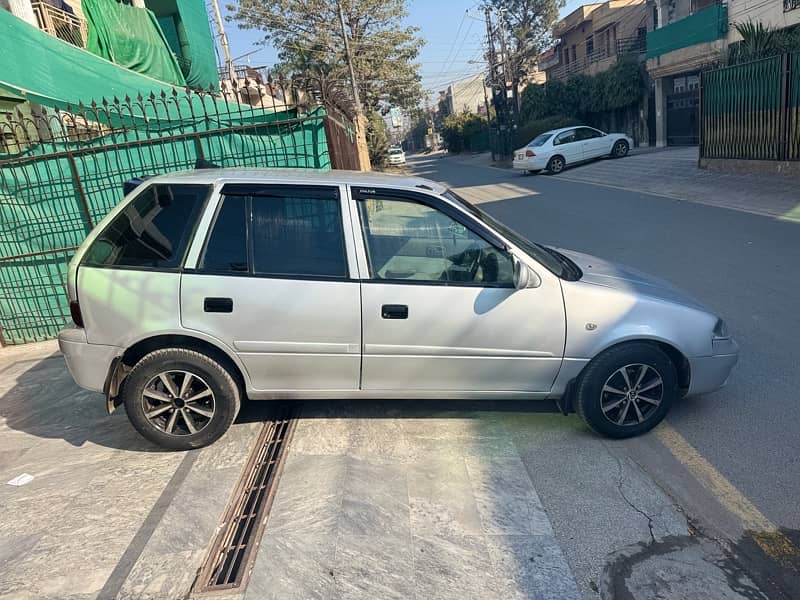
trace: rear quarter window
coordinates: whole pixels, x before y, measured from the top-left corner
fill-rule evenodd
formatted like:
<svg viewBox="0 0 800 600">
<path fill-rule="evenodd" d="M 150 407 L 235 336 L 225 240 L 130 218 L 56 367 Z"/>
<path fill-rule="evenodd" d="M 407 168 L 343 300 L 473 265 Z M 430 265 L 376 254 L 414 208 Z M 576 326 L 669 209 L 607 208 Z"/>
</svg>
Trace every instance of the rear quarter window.
<svg viewBox="0 0 800 600">
<path fill-rule="evenodd" d="M 98 236 L 87 251 L 82 261 L 82 265 L 157 268 L 176 268 L 180 266 L 201 211 L 211 191 L 211 186 L 188 184 L 156 184 L 147 187 L 129 203 L 106 227 Z"/>
</svg>

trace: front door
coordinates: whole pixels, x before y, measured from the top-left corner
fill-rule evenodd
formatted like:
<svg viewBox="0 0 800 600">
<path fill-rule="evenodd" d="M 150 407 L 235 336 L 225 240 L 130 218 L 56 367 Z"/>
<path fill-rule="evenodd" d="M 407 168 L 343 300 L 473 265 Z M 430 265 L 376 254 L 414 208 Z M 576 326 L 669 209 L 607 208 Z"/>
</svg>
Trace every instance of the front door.
<svg viewBox="0 0 800 600">
<path fill-rule="evenodd" d="M 364 255 L 369 276 L 362 284 L 363 322 L 362 390 L 483 392 L 504 391 L 548 392 L 559 369 L 564 345 L 564 312 L 560 286 L 556 276 L 543 272 L 540 288 L 516 290 L 513 285 L 513 265 L 511 253 L 492 244 L 474 230 L 475 224 L 436 197 L 408 192 L 353 189 L 353 193 L 363 231 Z"/>
<path fill-rule="evenodd" d="M 247 369 L 254 389 L 274 392 L 298 390 L 358 390 L 360 367 L 360 284 L 350 275 L 346 249 L 347 242 L 343 225 L 340 189 L 334 186 L 312 186 L 229 184 L 222 189 L 222 196 L 196 269 L 183 274 L 181 282 L 181 318 L 184 327 L 210 334 L 234 349 Z"/>
<path fill-rule="evenodd" d="M 595 129 L 587 127 L 582 127 L 577 129 L 578 137 L 581 141 L 583 152 L 583 159 L 586 160 L 603 156 L 609 155 L 611 151 L 611 146 L 608 136 L 603 135 L 603 133 Z"/>
</svg>

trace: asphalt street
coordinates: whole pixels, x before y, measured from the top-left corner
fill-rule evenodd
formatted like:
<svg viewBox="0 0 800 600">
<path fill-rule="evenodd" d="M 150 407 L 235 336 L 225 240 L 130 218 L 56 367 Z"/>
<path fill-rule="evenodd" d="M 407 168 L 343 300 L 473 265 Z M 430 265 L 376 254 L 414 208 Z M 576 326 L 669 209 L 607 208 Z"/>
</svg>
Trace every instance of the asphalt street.
<svg viewBox="0 0 800 600">
<path fill-rule="evenodd" d="M 741 348 L 740 361 L 727 387 L 711 395 L 684 399 L 673 408 L 665 428 L 638 439 L 611 444 L 613 451 L 637 463 L 695 524 L 704 525 L 734 542 L 741 533 L 771 525 L 780 530 L 784 551 L 776 551 L 767 543 L 758 543 L 762 553 L 797 567 L 797 533 L 800 527 L 800 409 L 797 392 L 799 377 L 796 342 L 800 337 L 800 268 L 800 223 L 709 205 L 544 175 L 526 176 L 512 170 L 461 162 L 457 157 L 415 157 L 410 160 L 410 172 L 445 183 L 481 203 L 481 207 L 534 241 L 584 252 L 628 265 L 674 282 L 723 315 Z M 593 461 L 594 445 L 577 438 L 577 443 L 560 455 L 572 461 Z M 620 188 L 625 186 L 625 160 L 617 161 Z M 757 553 L 745 552 L 742 560 L 758 562 Z M 558 532 L 559 510 L 550 515 Z M 544 488 L 537 485 L 547 506 Z M 570 500 L 566 492 L 561 505 Z"/>
</svg>

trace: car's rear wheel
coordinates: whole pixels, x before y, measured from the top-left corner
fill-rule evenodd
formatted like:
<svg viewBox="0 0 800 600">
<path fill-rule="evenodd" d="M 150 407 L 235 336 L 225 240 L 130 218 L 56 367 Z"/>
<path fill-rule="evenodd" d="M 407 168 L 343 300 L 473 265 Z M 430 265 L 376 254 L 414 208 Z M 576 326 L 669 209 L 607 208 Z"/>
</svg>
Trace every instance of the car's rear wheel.
<svg viewBox="0 0 800 600">
<path fill-rule="evenodd" d="M 612 156 L 615 158 L 621 158 L 627 155 L 629 151 L 629 145 L 627 141 L 623 140 L 618 140 L 614 145 L 612 149 Z"/>
<path fill-rule="evenodd" d="M 610 349 L 600 354 L 591 361 L 579 378 L 576 389 L 575 404 L 576 412 L 595 433 L 614 438 L 624 438 L 639 435 L 655 427 L 664 417 L 679 394 L 677 371 L 670 358 L 655 345 L 645 342 L 631 342 Z"/>
<path fill-rule="evenodd" d="M 130 422 L 145 438 L 160 446 L 175 450 L 187 450 L 202 447 L 212 443 L 224 435 L 238 413 L 240 404 L 239 388 L 229 372 L 221 365 L 206 355 L 190 350 L 171 348 L 152 352 L 143 357 L 133 368 L 125 380 L 121 394 Z"/>
<path fill-rule="evenodd" d="M 562 172 L 565 166 L 565 162 L 562 156 L 553 156 L 549 161 L 546 168 L 552 174 L 558 174 Z"/>
</svg>

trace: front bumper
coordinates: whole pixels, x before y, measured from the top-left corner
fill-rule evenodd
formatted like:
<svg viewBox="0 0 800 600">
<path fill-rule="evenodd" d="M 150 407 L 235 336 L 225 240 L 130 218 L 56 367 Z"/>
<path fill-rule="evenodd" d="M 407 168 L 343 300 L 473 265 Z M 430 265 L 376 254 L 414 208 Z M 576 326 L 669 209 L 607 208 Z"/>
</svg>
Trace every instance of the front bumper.
<svg viewBox="0 0 800 600">
<path fill-rule="evenodd" d="M 739 358 L 738 346 L 734 340 L 725 340 L 724 347 L 725 353 L 715 354 L 711 356 L 690 358 L 690 383 L 688 395 L 709 393 L 724 387 L 727 383 L 730 375 Z"/>
<path fill-rule="evenodd" d="M 58 337 L 59 347 L 65 358 L 68 369 L 74 380 L 79 386 L 92 391 L 103 392 L 106 379 L 109 373 L 109 369 L 114 358 L 123 353 L 120 347 L 94 344 L 88 343 L 85 330 L 77 327 L 70 327 L 60 331 Z"/>
</svg>

